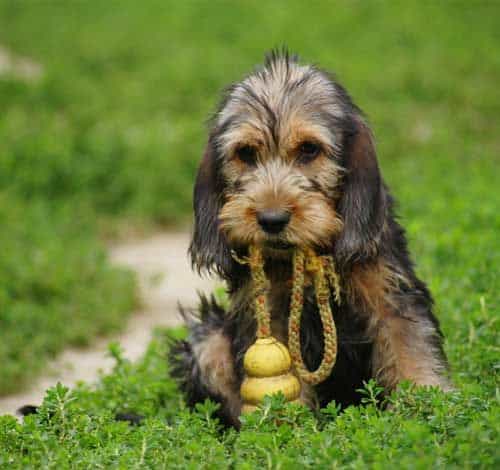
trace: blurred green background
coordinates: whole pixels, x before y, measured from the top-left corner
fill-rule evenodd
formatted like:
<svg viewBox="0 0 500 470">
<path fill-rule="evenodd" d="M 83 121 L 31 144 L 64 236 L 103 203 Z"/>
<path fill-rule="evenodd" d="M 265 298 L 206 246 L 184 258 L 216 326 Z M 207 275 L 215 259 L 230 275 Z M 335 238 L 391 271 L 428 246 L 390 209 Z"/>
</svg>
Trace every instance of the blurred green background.
<svg viewBox="0 0 500 470">
<path fill-rule="evenodd" d="M 221 89 L 253 68 L 271 47 L 286 44 L 305 60 L 333 70 L 368 116 L 376 136 L 382 170 L 398 201 L 419 273 L 428 282 L 436 298 L 456 382 L 477 384 L 478 393 L 492 394 L 496 386 L 497 326 L 500 221 L 498 179 L 500 140 L 498 121 L 500 114 L 500 8 L 497 2 L 302 2 L 298 1 L 184 2 L 136 2 L 132 1 L 38 2 L 0 1 L 0 47 L 12 55 L 28 58 L 41 67 L 41 76 L 20 77 L 14 68 L 4 68 L 0 75 L 0 395 L 20 388 L 41 369 L 47 359 L 69 344 L 85 344 L 96 335 L 120 329 L 135 303 L 135 282 L 131 273 L 110 266 L 104 248 L 107 238 L 190 222 L 192 181 L 206 137 L 205 122 L 216 103 Z"/>
</svg>

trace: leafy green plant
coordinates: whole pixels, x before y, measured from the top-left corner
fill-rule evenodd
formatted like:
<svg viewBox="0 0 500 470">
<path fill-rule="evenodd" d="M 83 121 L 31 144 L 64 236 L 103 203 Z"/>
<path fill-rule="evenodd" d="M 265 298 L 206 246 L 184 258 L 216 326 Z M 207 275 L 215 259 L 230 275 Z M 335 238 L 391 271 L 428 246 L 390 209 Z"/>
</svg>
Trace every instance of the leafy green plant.
<svg viewBox="0 0 500 470">
<path fill-rule="evenodd" d="M 499 436 L 500 403 L 489 395 L 477 396 L 460 385 L 455 392 L 445 393 L 435 388 L 419 388 L 405 382 L 389 399 L 391 405 L 387 411 L 377 407 L 380 388 L 372 381 L 364 386 L 366 404 L 341 411 L 333 402 L 317 414 L 300 405 L 285 402 L 282 395 L 267 397 L 260 410 L 242 417 L 242 430 L 224 429 L 213 415 L 218 406 L 208 401 L 198 404 L 192 413 L 185 408 L 174 384 L 168 376 L 166 357 L 169 334 L 158 332 L 143 360 L 134 365 L 123 358 L 119 346 L 110 346 L 116 364 L 114 370 L 93 388 L 83 384 L 72 391 L 60 384 L 49 390 L 38 414 L 27 417 L 20 424 L 11 416 L 0 417 L 0 465 L 12 468 L 34 467 L 59 468 L 115 467 L 222 468 L 295 468 L 314 466 L 321 468 L 341 467 L 408 468 L 495 468 L 500 462 L 497 443 Z M 114 419 L 115 413 L 133 410 L 145 416 L 143 422 L 136 427 Z"/>
<path fill-rule="evenodd" d="M 72 210 L 56 209 L 48 211 L 42 202 L 35 202 L 28 206 L 0 194 L 0 244 L 2 252 L 0 258 L 0 394 L 15 391 L 42 368 L 47 358 L 52 357 L 68 345 L 80 346 L 88 344 L 94 336 L 112 332 L 121 328 L 128 313 L 136 303 L 134 276 L 128 271 L 109 266 L 104 248 L 96 240 L 92 224 L 88 225 L 84 214 L 75 214 Z"/>
</svg>

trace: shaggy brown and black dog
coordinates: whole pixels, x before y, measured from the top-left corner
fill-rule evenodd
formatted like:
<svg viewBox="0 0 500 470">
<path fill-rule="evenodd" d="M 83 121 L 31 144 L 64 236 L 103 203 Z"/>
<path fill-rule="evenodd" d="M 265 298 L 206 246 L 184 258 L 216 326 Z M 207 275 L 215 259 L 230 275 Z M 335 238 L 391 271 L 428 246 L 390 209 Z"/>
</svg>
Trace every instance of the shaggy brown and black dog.
<svg viewBox="0 0 500 470">
<path fill-rule="evenodd" d="M 237 263 L 231 255 L 231 249 L 243 257 L 252 243 L 263 247 L 266 274 L 270 281 L 268 300 L 271 307 L 273 335 L 286 343 L 292 257 L 293 247 L 309 247 L 321 254 L 332 254 L 341 278 L 342 306 L 331 305 L 338 332 L 339 350 L 336 364 L 330 377 L 315 388 L 304 384 L 302 400 L 312 406 L 322 406 L 333 400 L 345 406 L 359 402 L 358 390 L 364 381 L 374 378 L 389 392 L 404 378 L 420 385 L 432 385 L 448 389 L 447 368 L 438 322 L 432 313 L 432 300 L 426 285 L 416 277 L 408 252 L 404 231 L 395 219 L 392 198 L 380 175 L 372 134 L 361 112 L 344 89 L 327 73 L 315 67 L 301 64 L 285 52 L 272 52 L 262 67 L 228 89 L 213 119 L 207 146 L 197 176 L 194 192 L 195 227 L 190 252 L 195 268 L 218 273 L 228 284 L 230 306 L 227 310 L 202 297 L 199 319 L 190 321 L 190 335 L 187 341 L 177 343 L 171 353 L 172 371 L 191 406 L 208 397 L 221 404 L 219 414 L 225 423 L 237 425 L 241 406 L 239 388 L 243 377 L 242 357 L 256 335 L 253 307 L 252 282 L 248 268 Z M 309 369 L 316 369 L 321 361 L 323 349 L 322 329 L 312 286 L 306 288 L 301 336 L 302 353 Z"/>
</svg>

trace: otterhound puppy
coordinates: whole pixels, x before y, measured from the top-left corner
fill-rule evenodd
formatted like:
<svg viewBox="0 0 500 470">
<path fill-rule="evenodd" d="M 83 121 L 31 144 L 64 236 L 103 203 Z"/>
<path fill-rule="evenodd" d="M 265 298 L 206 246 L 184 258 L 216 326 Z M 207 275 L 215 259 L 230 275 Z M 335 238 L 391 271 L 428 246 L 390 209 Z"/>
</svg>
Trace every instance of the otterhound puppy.
<svg viewBox="0 0 500 470">
<path fill-rule="evenodd" d="M 189 339 L 176 344 L 171 353 L 172 372 L 177 378 L 190 406 L 208 397 L 220 404 L 219 414 L 224 422 L 237 425 L 241 406 L 239 389 L 243 376 L 242 357 L 256 335 L 253 307 L 252 283 L 248 268 L 232 259 L 231 250 L 244 257 L 250 244 L 259 244 L 263 249 L 266 273 L 270 283 L 268 299 L 271 310 L 273 335 L 286 344 L 289 305 L 292 251 L 294 247 L 310 247 L 319 253 L 333 255 L 341 278 L 342 304 L 331 304 L 338 331 L 338 358 L 330 378 L 315 387 L 304 385 L 302 400 L 312 406 L 322 406 L 333 400 L 344 406 L 360 402 L 358 390 L 364 381 L 374 378 L 389 392 L 404 378 L 420 385 L 449 387 L 439 325 L 432 311 L 432 300 L 426 285 L 416 277 L 408 252 L 404 231 L 395 219 L 392 198 L 380 175 L 372 134 L 361 112 L 344 89 L 327 73 L 313 66 L 303 65 L 285 52 L 272 52 L 262 67 L 228 89 L 215 115 L 194 188 L 195 227 L 190 252 L 195 268 L 218 273 L 227 283 L 230 299 L 228 310 L 202 297 L 199 319 L 190 321 Z M 323 336 L 313 288 L 310 284 L 305 292 L 301 341 L 305 363 L 312 371 L 318 367 L 323 353 Z"/>
</svg>

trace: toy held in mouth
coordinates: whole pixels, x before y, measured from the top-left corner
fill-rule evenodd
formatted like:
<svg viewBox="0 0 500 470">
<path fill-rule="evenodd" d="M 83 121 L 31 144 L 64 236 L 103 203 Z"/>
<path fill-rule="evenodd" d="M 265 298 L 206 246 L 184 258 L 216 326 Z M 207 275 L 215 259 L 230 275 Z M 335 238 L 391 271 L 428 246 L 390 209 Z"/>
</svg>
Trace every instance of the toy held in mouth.
<svg viewBox="0 0 500 470">
<path fill-rule="evenodd" d="M 337 351 L 337 343 L 336 330 L 330 305 L 330 289 L 333 290 L 335 302 L 340 303 L 340 286 L 332 256 L 319 256 L 309 249 L 304 250 L 296 249 L 294 253 L 292 286 L 288 330 L 288 348 L 271 335 L 271 315 L 267 303 L 268 281 L 265 276 L 263 255 L 260 248 L 251 245 L 248 258 L 244 260 L 235 257 L 238 261 L 249 265 L 254 286 L 255 312 L 257 323 L 257 340 L 247 351 L 244 357 L 244 368 L 246 375 L 240 390 L 243 403 L 242 413 L 254 411 L 265 396 L 282 392 L 287 401 L 294 401 L 299 399 L 301 391 L 300 381 L 314 385 L 320 383 L 330 375 L 335 363 Z M 307 369 L 302 357 L 300 342 L 300 328 L 304 299 L 304 278 L 307 271 L 313 278 L 316 299 L 323 327 L 324 345 L 323 358 L 319 367 L 314 372 Z"/>
</svg>

